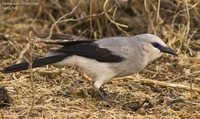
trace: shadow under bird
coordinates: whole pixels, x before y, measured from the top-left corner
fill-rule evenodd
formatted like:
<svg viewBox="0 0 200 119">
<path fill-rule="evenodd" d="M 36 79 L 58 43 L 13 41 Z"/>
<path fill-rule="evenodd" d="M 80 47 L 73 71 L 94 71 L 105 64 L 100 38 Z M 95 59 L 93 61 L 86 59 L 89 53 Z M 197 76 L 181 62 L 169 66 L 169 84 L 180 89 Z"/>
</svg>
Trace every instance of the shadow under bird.
<svg viewBox="0 0 200 119">
<path fill-rule="evenodd" d="M 54 43 L 63 46 L 60 48 L 54 49 L 50 49 L 46 56 L 40 59 L 33 60 L 32 66 L 33 68 L 49 64 L 59 65 L 63 66 L 70 65 L 75 65 L 80 67 L 88 74 L 92 77 L 93 87 L 108 104 L 111 105 L 107 94 L 102 87 L 102 83 L 103 84 L 110 81 L 114 78 L 126 76 L 136 73 L 144 69 L 147 64 L 160 57 L 165 53 L 171 54 L 177 56 L 176 52 L 175 52 L 170 48 L 158 37 L 154 35 L 150 34 L 143 34 L 130 37 L 114 37 L 99 39 L 95 41 L 91 40 L 79 41 L 75 41 L 59 43 Z M 29 65 L 26 61 L 21 63 L 9 66 L 0 71 L 3 73 L 11 73 L 20 71 L 28 69 Z"/>
</svg>

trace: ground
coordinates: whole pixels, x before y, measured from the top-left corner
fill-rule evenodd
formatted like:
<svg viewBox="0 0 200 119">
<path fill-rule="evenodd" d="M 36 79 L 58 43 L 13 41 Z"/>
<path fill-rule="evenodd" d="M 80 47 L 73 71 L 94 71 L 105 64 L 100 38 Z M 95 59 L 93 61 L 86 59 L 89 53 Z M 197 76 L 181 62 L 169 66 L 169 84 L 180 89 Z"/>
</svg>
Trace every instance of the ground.
<svg viewBox="0 0 200 119">
<path fill-rule="evenodd" d="M 163 55 L 162 57 L 148 65 L 142 72 L 124 78 L 114 79 L 110 82 L 104 85 L 104 89 L 110 94 L 110 98 L 114 103 L 114 107 L 109 107 L 92 87 L 91 82 L 87 80 L 82 74 L 80 69 L 76 67 L 58 67 L 50 65 L 34 69 L 31 74 L 29 70 L 11 74 L 6 74 L 0 73 L 0 118 L 95 118 L 138 118 L 144 119 L 148 118 L 152 119 L 159 118 L 167 119 L 176 118 L 185 118 L 196 119 L 200 118 L 200 29 L 200 2 L 197 0 L 181 2 L 182 1 L 153 0 L 145 1 L 141 0 L 137 1 L 131 0 L 123 1 L 113 0 L 92 1 L 88 0 L 79 2 L 76 0 L 72 1 L 70 0 L 60 1 L 62 0 L 48 1 L 40 0 L 39 2 L 35 0 L 31 1 L 39 4 L 34 6 L 18 6 L 14 10 L 6 9 L 6 5 L 2 3 L 0 9 L 0 27 L 0 63 L 0 68 L 22 61 L 29 61 L 31 57 L 40 57 L 44 55 L 49 48 L 58 46 L 45 44 L 40 42 L 34 43 L 34 51 L 30 44 L 36 35 L 55 33 L 69 34 L 94 39 L 113 36 L 128 36 L 144 33 L 151 33 L 156 34 L 164 40 L 168 46 L 173 48 L 180 55 L 176 57 L 168 55 Z M 56 24 L 52 31 L 50 26 L 63 15 L 67 16 L 61 20 L 66 20 Z M 122 26 L 127 24 L 128 28 Z"/>
</svg>

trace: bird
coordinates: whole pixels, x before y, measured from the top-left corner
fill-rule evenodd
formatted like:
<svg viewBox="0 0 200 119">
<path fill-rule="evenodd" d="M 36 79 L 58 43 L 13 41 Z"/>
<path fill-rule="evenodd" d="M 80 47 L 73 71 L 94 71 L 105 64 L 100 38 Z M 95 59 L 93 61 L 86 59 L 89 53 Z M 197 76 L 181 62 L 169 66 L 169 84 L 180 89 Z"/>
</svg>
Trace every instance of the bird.
<svg viewBox="0 0 200 119">
<path fill-rule="evenodd" d="M 34 68 L 50 64 L 64 66 L 69 66 L 73 65 L 77 66 L 81 68 L 88 74 L 92 77 L 92 84 L 94 88 L 108 105 L 111 106 L 108 94 L 103 88 L 103 84 L 108 82 L 115 78 L 123 77 L 137 73 L 141 71 L 151 62 L 159 58 L 165 53 L 177 56 L 179 55 L 176 52 L 166 45 L 162 39 L 155 35 L 151 34 L 141 34 L 133 36 L 125 37 L 121 36 L 112 37 L 108 37 L 96 40 L 84 40 L 80 41 L 80 40 L 68 42 L 52 42 L 55 44 L 62 46 L 58 48 L 53 48 L 49 50 L 45 56 L 41 58 L 33 60 L 32 64 L 32 68 Z M 22 63 L 15 64 L 4 68 L 0 71 L 3 73 L 12 73 L 28 69 L 30 63 L 26 62 L 20 62 Z"/>
</svg>

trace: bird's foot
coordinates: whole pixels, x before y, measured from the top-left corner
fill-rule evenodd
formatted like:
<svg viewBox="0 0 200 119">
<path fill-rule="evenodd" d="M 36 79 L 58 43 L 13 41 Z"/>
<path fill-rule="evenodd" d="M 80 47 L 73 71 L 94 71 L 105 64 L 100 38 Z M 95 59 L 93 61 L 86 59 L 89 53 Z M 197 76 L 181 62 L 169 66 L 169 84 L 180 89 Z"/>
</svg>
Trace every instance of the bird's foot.
<svg viewBox="0 0 200 119">
<path fill-rule="evenodd" d="M 100 95 L 103 99 L 108 105 L 109 107 L 113 107 L 112 102 L 108 99 L 108 95 L 102 87 L 98 88 L 100 89 L 95 88 Z"/>
</svg>

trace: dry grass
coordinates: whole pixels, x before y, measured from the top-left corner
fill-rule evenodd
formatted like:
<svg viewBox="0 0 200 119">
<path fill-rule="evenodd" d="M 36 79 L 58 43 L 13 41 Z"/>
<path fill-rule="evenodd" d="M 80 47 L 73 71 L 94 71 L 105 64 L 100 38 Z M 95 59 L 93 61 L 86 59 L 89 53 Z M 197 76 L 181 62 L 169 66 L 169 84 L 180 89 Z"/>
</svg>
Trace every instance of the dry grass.
<svg viewBox="0 0 200 119">
<path fill-rule="evenodd" d="M 105 85 L 105 89 L 110 93 L 117 106 L 109 109 L 97 93 L 92 88 L 90 82 L 85 80 L 77 68 L 73 67 L 58 67 L 50 66 L 34 69 L 32 76 L 28 71 L 11 74 L 0 74 L 0 86 L 4 86 L 8 91 L 11 98 L 11 105 L 0 109 L 0 118 L 134 118 L 193 118 L 195 119 L 200 118 L 200 93 L 197 91 L 190 91 L 188 89 L 200 87 L 200 8 L 200 4 L 199 0 L 107 0 L 83 0 L 79 2 L 78 0 L 45 0 L 32 0 L 32 2 L 41 3 L 35 6 L 18 6 L 13 10 L 5 10 L 6 5 L 1 4 L 0 11 L 0 50 L 1 62 L 0 66 L 3 67 L 23 60 L 27 60 L 31 62 L 30 58 L 33 52 L 33 57 L 41 57 L 51 46 L 41 43 L 32 43 L 30 36 L 55 33 L 65 33 L 94 39 L 112 36 L 129 36 L 144 33 L 153 33 L 158 35 L 180 54 L 179 57 L 164 56 L 150 65 L 143 71 L 138 74 L 132 76 L 132 79 L 122 79 L 114 80 L 110 83 Z M 181 85 L 187 86 L 187 89 L 173 88 L 166 85 L 164 86 L 147 82 L 152 80 L 161 81 L 168 84 Z M 34 49 L 30 49 L 31 44 L 34 45 Z M 33 81 L 30 80 L 33 75 Z M 141 104 L 145 101 L 144 105 Z"/>
</svg>

